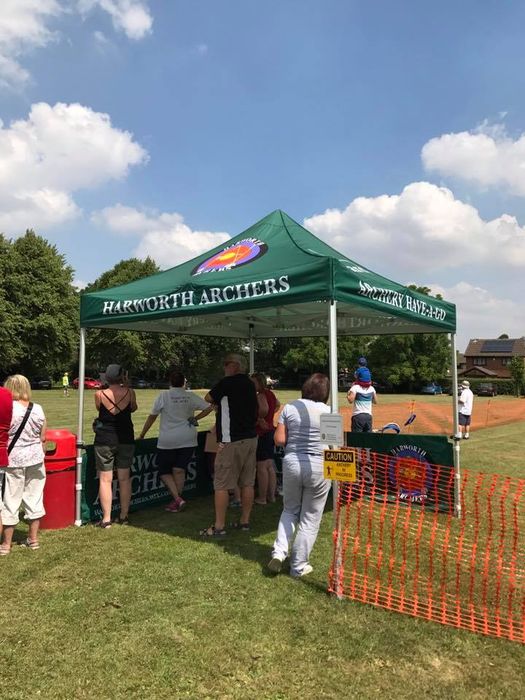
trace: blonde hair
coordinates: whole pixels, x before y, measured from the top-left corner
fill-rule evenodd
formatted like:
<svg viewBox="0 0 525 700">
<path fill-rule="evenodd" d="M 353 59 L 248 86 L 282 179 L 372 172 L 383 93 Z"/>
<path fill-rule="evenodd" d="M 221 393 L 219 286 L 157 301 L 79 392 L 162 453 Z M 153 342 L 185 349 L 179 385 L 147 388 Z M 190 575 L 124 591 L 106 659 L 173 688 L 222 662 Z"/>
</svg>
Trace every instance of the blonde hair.
<svg viewBox="0 0 525 700">
<path fill-rule="evenodd" d="M 242 355 L 235 353 L 230 353 L 225 357 L 225 362 L 232 362 L 238 364 L 241 373 L 246 373 L 247 364 L 246 359 Z"/>
<path fill-rule="evenodd" d="M 14 400 L 19 400 L 30 401 L 31 397 L 31 389 L 29 381 L 25 376 L 19 374 L 8 376 L 3 386 L 10 391 Z"/>
</svg>

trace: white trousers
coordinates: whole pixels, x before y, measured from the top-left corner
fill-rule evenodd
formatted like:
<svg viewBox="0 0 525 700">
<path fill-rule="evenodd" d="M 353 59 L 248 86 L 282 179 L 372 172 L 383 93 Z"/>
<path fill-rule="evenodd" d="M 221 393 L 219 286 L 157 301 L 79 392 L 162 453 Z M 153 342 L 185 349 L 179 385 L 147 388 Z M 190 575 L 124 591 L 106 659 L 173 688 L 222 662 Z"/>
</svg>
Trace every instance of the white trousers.
<svg viewBox="0 0 525 700">
<path fill-rule="evenodd" d="M 283 461 L 283 510 L 279 521 L 277 535 L 273 547 L 272 556 L 283 560 L 287 557 L 293 539 L 290 557 L 290 575 L 299 576 L 308 563 L 309 557 L 316 540 L 328 494 L 332 483 L 324 478 L 320 460 L 303 455 L 300 462 L 295 455 L 286 455 Z"/>
<path fill-rule="evenodd" d="M 13 526 L 19 523 L 19 510 L 23 506 L 26 520 L 33 520 L 38 519 L 46 515 L 43 503 L 43 494 L 46 476 L 43 463 L 36 465 L 18 468 L 6 468 L 5 473 L 4 490 L 1 511 L 1 518 L 4 525 Z"/>
</svg>

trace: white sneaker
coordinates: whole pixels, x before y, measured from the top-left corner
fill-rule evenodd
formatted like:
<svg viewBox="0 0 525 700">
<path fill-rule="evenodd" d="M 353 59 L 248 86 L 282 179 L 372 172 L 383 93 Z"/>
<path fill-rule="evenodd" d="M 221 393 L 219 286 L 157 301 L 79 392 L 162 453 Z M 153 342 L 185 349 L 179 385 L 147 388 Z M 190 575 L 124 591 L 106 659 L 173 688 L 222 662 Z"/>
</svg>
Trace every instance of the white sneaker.
<svg viewBox="0 0 525 700">
<path fill-rule="evenodd" d="M 307 563 L 301 571 L 295 574 L 290 574 L 295 578 L 300 578 L 308 575 L 313 572 L 313 567 L 309 564 Z"/>
<path fill-rule="evenodd" d="M 268 564 L 268 568 L 272 573 L 276 574 L 280 573 L 282 568 L 283 562 L 283 560 L 276 556 L 273 556 L 269 563 Z"/>
</svg>

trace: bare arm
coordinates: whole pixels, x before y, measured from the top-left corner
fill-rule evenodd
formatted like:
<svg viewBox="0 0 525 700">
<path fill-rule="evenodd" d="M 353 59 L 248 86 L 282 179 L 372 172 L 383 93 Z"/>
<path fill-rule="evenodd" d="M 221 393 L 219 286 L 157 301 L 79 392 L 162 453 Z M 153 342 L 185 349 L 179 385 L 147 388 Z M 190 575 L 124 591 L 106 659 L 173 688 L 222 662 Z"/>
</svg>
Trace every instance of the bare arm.
<svg viewBox="0 0 525 700">
<path fill-rule="evenodd" d="M 151 427 L 154 423 L 158 416 L 153 414 L 150 414 L 146 419 L 144 425 L 138 438 L 139 439 L 144 439 L 145 436 Z"/>
<path fill-rule="evenodd" d="M 283 423 L 279 423 L 276 428 L 274 435 L 274 442 L 276 446 L 285 447 L 287 440 L 287 431 L 286 427 Z"/>
<path fill-rule="evenodd" d="M 212 405 L 205 409 L 204 409 L 194 417 L 196 421 L 198 421 L 205 417 L 215 409 L 216 408 Z"/>
<path fill-rule="evenodd" d="M 40 438 L 41 436 L 41 440 L 44 444 L 46 441 L 47 421 L 45 418 L 44 421 L 43 425 L 41 429 Z"/>
<path fill-rule="evenodd" d="M 136 397 L 135 391 L 132 389 L 130 389 L 131 394 L 130 403 L 131 412 L 135 412 L 136 411 L 138 407 Z"/>
<path fill-rule="evenodd" d="M 213 398 L 212 397 L 210 392 L 208 392 L 203 399 L 209 403 L 213 404 L 214 402 Z"/>
</svg>

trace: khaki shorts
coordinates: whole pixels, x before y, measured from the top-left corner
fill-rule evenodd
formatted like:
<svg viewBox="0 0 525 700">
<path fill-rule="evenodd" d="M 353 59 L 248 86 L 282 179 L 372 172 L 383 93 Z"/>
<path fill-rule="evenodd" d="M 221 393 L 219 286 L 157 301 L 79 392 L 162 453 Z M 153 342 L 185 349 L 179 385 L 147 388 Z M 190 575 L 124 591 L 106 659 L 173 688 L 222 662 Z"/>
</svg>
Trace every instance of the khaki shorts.
<svg viewBox="0 0 525 700">
<path fill-rule="evenodd" d="M 96 466 L 99 471 L 112 471 L 115 469 L 130 469 L 133 462 L 135 445 L 131 444 L 121 444 L 116 446 L 94 445 Z"/>
<path fill-rule="evenodd" d="M 214 471 L 214 486 L 215 490 L 231 490 L 238 486 L 242 487 L 254 486 L 256 471 L 256 459 L 257 439 L 256 437 L 225 444 L 217 454 Z"/>
</svg>

